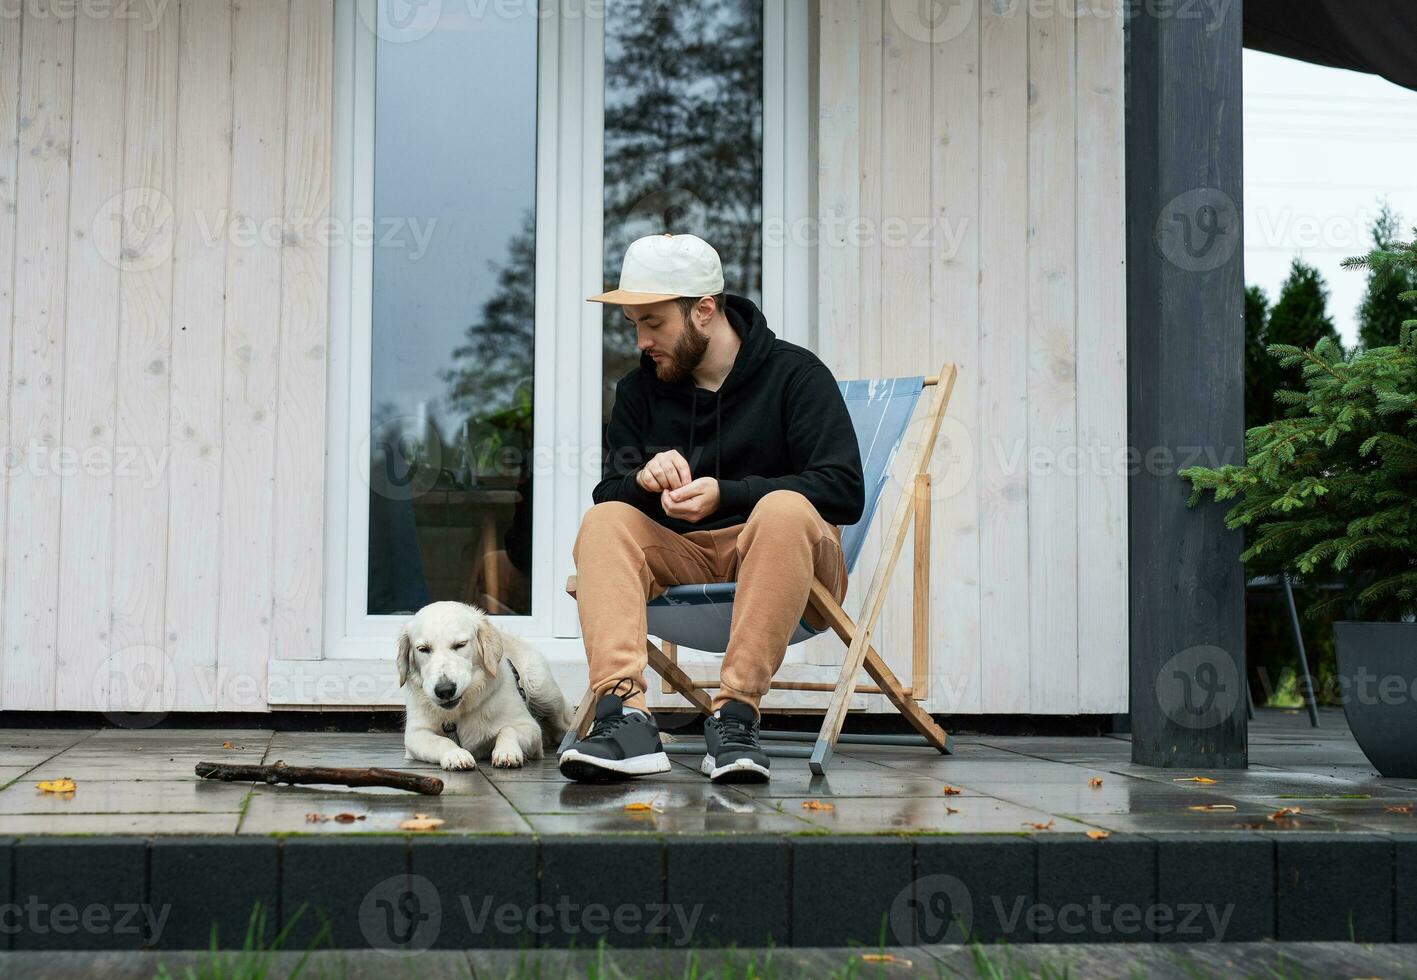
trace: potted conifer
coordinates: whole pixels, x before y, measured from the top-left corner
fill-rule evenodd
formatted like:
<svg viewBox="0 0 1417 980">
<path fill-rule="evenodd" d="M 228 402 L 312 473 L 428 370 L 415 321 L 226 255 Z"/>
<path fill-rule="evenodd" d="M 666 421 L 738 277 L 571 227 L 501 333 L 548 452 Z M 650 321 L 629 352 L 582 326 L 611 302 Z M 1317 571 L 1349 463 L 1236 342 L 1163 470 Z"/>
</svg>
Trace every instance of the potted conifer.
<svg viewBox="0 0 1417 980">
<path fill-rule="evenodd" d="M 1279 392 L 1283 416 L 1246 432 L 1246 463 L 1215 468 L 1191 467 L 1180 474 L 1193 483 L 1192 504 L 1209 491 L 1217 501 L 1236 500 L 1226 517 L 1228 527 L 1246 530 L 1247 546 L 1241 558 L 1303 576 L 1338 576 L 1345 587 L 1309 607 L 1314 618 L 1338 610 L 1349 618 L 1334 623 L 1334 637 L 1345 715 L 1360 747 L 1383 776 L 1417 778 L 1417 320 L 1408 319 L 1397 344 L 1346 352 L 1329 337 L 1310 349 L 1274 344 L 1269 351 L 1284 367 L 1301 367 L 1305 390 Z M 1417 266 L 1417 244 L 1396 245 L 1344 263 L 1351 267 Z M 1409 306 L 1417 295 L 1411 290 L 1399 298 Z"/>
</svg>

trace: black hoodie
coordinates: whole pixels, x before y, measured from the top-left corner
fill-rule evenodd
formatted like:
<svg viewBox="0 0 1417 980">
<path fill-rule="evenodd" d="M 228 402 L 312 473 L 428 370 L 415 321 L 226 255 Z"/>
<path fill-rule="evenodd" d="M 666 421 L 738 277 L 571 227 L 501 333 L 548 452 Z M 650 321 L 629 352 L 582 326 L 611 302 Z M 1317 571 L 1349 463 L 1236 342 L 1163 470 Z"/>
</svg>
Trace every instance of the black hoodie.
<svg viewBox="0 0 1417 980">
<path fill-rule="evenodd" d="M 691 376 L 672 384 L 658 379 L 652 359 L 642 354 L 640 366 L 618 381 L 611 419 L 605 433 L 603 478 L 592 493 L 596 504 L 614 500 L 629 502 L 666 527 L 680 533 L 726 527 L 745 522 L 757 500 L 777 489 L 803 493 L 827 522 L 845 526 L 858 522 L 864 508 L 864 484 L 857 441 L 843 397 L 829 369 L 812 352 L 775 337 L 756 305 L 744 297 L 728 295 L 724 306 L 727 319 L 742 341 L 731 370 L 716 393 L 697 388 Z M 637 472 L 654 454 L 676 448 L 687 460 L 692 477 L 714 476 L 720 482 L 719 510 L 695 524 L 666 516 L 658 494 L 643 490 L 636 481 Z"/>
</svg>

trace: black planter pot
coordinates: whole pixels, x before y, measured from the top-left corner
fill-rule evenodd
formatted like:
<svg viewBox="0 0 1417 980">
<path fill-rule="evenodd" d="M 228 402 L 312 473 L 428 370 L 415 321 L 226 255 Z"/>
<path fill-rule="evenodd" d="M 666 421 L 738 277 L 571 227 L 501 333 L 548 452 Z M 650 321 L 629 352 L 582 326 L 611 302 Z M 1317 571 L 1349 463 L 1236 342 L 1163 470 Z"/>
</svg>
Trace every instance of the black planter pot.
<svg viewBox="0 0 1417 980">
<path fill-rule="evenodd" d="M 1344 711 L 1349 726 L 1362 751 L 1384 777 L 1417 778 L 1417 623 L 1389 622 L 1338 621 L 1333 624 L 1337 666 L 1342 689 Z"/>
</svg>

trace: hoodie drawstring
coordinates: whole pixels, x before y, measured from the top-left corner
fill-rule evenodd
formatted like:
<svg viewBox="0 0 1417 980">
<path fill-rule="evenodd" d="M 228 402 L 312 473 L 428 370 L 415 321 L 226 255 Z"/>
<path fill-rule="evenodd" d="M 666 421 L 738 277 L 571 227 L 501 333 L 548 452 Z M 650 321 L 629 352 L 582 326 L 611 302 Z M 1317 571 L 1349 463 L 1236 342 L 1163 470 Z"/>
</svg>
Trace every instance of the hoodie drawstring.
<svg viewBox="0 0 1417 980">
<path fill-rule="evenodd" d="M 715 473 L 714 475 L 716 480 L 720 478 L 721 450 L 721 388 L 716 392 L 715 407 Z"/>
<path fill-rule="evenodd" d="M 691 389 L 690 393 L 691 409 L 691 420 L 688 443 L 688 453 L 687 460 L 692 471 L 694 464 L 694 451 L 696 428 L 696 420 L 697 398 L 696 392 Z"/>
<path fill-rule="evenodd" d="M 721 389 L 715 392 L 715 463 L 714 478 L 719 480 L 721 472 Z M 694 453 L 697 422 L 697 392 L 692 390 L 690 394 L 691 410 L 691 420 L 689 431 L 687 460 L 692 470 L 694 466 Z"/>
</svg>

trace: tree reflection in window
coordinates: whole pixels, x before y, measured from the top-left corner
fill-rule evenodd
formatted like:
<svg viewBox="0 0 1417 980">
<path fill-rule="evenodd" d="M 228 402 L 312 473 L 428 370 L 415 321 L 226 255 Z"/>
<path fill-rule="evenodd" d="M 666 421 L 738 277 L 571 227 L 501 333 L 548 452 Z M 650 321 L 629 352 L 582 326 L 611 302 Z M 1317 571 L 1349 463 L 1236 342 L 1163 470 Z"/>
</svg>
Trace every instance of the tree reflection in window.
<svg viewBox="0 0 1417 980">
<path fill-rule="evenodd" d="M 656 0 L 606 0 L 604 168 L 605 280 L 616 283 L 625 250 L 635 238 L 654 233 L 694 233 L 710 242 L 722 257 L 727 291 L 760 301 L 762 272 L 763 14 L 761 0 L 695 0 L 694 4 Z M 638 363 L 634 332 L 618 307 L 606 307 L 603 352 L 603 417 L 608 419 L 616 381 Z"/>
</svg>

